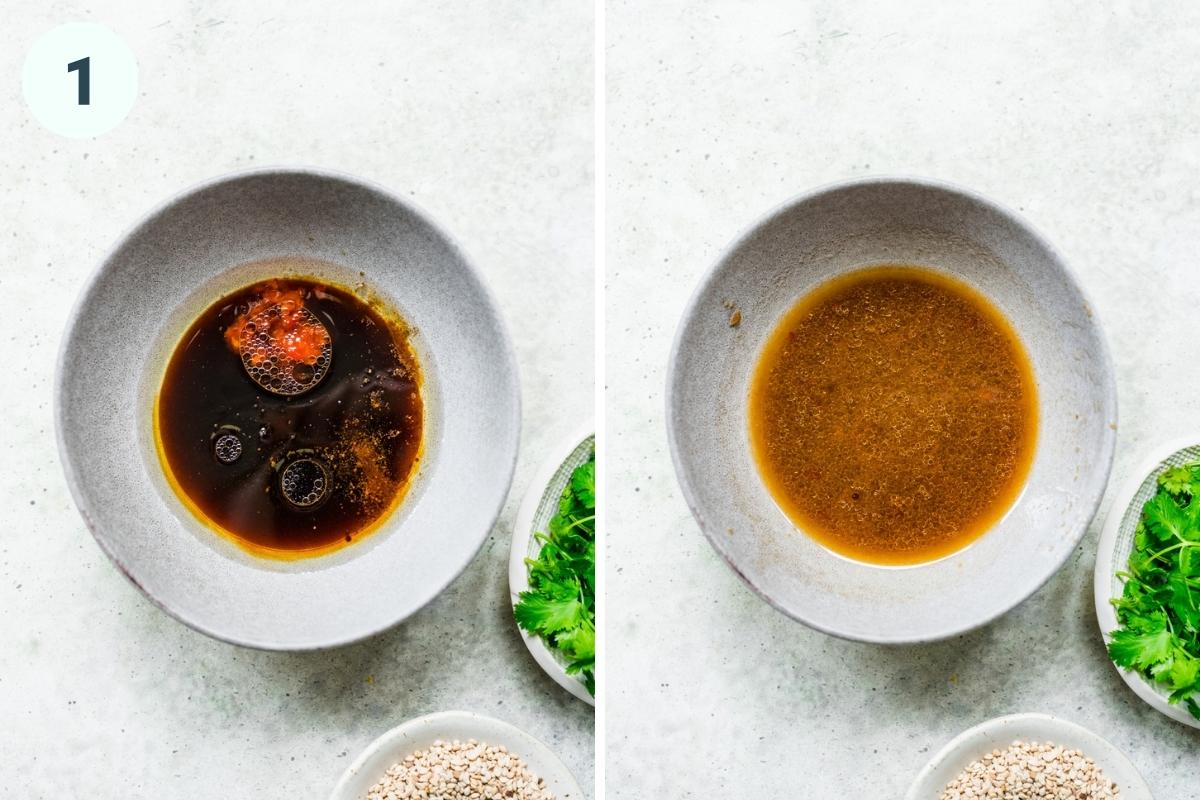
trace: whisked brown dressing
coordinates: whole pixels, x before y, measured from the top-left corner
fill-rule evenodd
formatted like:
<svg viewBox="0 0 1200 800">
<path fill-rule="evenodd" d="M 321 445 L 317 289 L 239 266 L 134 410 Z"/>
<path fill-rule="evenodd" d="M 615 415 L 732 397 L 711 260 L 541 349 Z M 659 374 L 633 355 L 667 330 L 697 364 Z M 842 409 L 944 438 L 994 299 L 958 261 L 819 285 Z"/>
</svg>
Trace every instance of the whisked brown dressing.
<svg viewBox="0 0 1200 800">
<path fill-rule="evenodd" d="M 829 549 L 855 560 L 888 565 L 914 564 L 935 560 L 967 546 L 999 521 L 1019 496 L 1033 462 L 1038 424 L 1036 384 L 1028 356 L 1011 324 L 983 295 L 965 284 L 932 270 L 900 265 L 869 268 L 849 273 L 818 287 L 788 312 L 770 335 L 756 365 L 749 392 L 750 445 L 761 476 L 776 502 L 798 527 Z"/>
</svg>

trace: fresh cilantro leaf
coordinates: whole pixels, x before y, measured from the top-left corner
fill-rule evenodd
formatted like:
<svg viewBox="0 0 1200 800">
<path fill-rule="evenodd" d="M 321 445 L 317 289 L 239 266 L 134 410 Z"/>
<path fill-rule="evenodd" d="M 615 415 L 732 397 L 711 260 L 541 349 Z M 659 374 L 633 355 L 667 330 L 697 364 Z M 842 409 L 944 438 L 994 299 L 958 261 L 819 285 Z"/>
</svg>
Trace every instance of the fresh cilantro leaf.
<svg viewBox="0 0 1200 800">
<path fill-rule="evenodd" d="M 586 617 L 586 610 L 576 597 L 565 598 L 549 596 L 544 592 L 527 592 L 520 593 L 520 600 L 514 610 L 518 624 L 527 630 L 541 634 L 551 634 L 576 628 Z"/>
<path fill-rule="evenodd" d="M 572 662 L 584 662 L 593 663 L 595 654 L 595 629 L 585 625 L 576 627 L 559 635 L 556 639 L 557 644 L 564 654 L 568 656 Z"/>
<path fill-rule="evenodd" d="M 1161 542 L 1169 542 L 1183 538 L 1188 524 L 1188 516 L 1172 497 L 1168 493 L 1160 491 L 1145 506 L 1143 512 L 1143 519 L 1148 530 Z"/>
<path fill-rule="evenodd" d="M 1173 495 L 1191 497 L 1197 494 L 1196 488 L 1197 482 L 1197 470 L 1190 466 L 1182 466 L 1166 469 L 1158 478 L 1158 485 Z"/>
<path fill-rule="evenodd" d="M 1114 633 L 1108 646 L 1109 654 L 1117 665 L 1128 668 L 1141 670 L 1148 669 L 1170 657 L 1174 638 L 1172 634 L 1164 628 L 1155 632 L 1139 633 L 1128 630 L 1119 630 Z"/>
<path fill-rule="evenodd" d="M 1195 698 L 1191 697 L 1186 697 L 1184 700 L 1184 704 L 1193 717 L 1200 720 L 1200 702 L 1197 702 Z"/>
<path fill-rule="evenodd" d="M 1168 677 L 1170 682 L 1177 686 L 1182 687 L 1184 691 L 1194 688 L 1200 679 L 1200 659 L 1192 657 L 1180 649 L 1172 661 Z"/>
<path fill-rule="evenodd" d="M 576 470 L 572 475 L 570 482 L 572 493 L 585 508 L 595 509 L 595 489 L 594 485 L 595 475 L 595 461 L 590 461 Z"/>
<path fill-rule="evenodd" d="M 1194 589 L 1190 586 L 1186 577 L 1181 573 L 1175 573 L 1169 577 L 1165 590 L 1167 606 L 1176 618 L 1181 621 L 1186 629 L 1193 631 L 1200 630 L 1200 589 Z"/>
<path fill-rule="evenodd" d="M 1182 575 L 1186 578 L 1196 578 L 1200 577 L 1200 547 L 1189 547 L 1181 550 L 1179 568 Z"/>
</svg>

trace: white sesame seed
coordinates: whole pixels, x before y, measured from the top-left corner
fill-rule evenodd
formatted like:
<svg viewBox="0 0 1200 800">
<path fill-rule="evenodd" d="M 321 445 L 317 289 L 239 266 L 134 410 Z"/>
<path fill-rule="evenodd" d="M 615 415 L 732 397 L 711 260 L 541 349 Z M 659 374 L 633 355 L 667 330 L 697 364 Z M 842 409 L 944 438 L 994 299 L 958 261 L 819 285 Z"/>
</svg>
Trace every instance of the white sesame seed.
<svg viewBox="0 0 1200 800">
<path fill-rule="evenodd" d="M 1025 742 L 1018 741 L 1004 749 L 998 749 L 972 762 L 941 792 L 940 800 L 1120 800 L 1120 788 L 1105 776 L 1099 766 L 1082 752 L 1049 743 Z"/>
<path fill-rule="evenodd" d="M 461 742 L 456 740 L 449 743 L 438 741 L 428 748 L 414 753 L 388 768 L 383 778 L 368 790 L 366 800 L 401 800 L 436 797 L 442 800 L 557 800 L 542 779 L 533 774 L 522 760 L 501 746 L 491 746 L 472 740 Z"/>
</svg>

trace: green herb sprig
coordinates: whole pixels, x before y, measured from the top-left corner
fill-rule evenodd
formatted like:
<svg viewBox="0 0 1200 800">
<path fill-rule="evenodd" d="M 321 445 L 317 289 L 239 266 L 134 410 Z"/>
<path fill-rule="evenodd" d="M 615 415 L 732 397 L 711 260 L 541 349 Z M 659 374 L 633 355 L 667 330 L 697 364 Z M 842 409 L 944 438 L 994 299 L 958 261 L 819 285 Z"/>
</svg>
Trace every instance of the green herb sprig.
<svg viewBox="0 0 1200 800">
<path fill-rule="evenodd" d="M 567 673 L 580 676 L 591 694 L 595 695 L 595 455 L 593 450 L 588 461 L 575 469 L 560 498 L 557 512 L 549 523 L 547 532 L 534 534 L 541 546 L 537 559 L 526 559 L 530 589 L 521 593 L 514 609 L 515 618 L 521 628 L 539 637 L 565 660 Z"/>
<path fill-rule="evenodd" d="M 1109 654 L 1117 665 L 1137 672 L 1170 692 L 1169 703 L 1184 705 L 1192 715 L 1200 720 L 1200 498 L 1200 461 L 1168 469 L 1159 476 L 1157 493 L 1144 505 L 1135 535 L 1127 572 L 1117 573 L 1125 582 L 1122 597 L 1113 600 L 1121 627 L 1112 634 L 1108 647 Z"/>
</svg>

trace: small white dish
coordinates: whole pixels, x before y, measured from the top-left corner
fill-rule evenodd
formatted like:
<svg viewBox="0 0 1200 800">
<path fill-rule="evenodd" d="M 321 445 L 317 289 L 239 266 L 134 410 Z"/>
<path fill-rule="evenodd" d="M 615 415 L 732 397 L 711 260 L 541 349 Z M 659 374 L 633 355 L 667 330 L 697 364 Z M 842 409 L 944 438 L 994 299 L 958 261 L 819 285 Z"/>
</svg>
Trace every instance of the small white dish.
<svg viewBox="0 0 1200 800">
<path fill-rule="evenodd" d="M 416 751 L 429 747 L 436 741 L 473 740 L 490 745 L 502 745 L 521 758 L 532 772 L 543 779 L 558 800 L 583 800 L 583 792 L 565 765 L 539 740 L 512 725 L 486 716 L 464 711 L 447 711 L 431 714 L 410 720 L 390 730 L 371 743 L 343 774 L 330 796 L 330 800 L 363 800 L 368 790 L 382 778 L 389 767 Z"/>
<path fill-rule="evenodd" d="M 1152 800 L 1152 795 L 1144 780 L 1129 759 L 1106 740 L 1078 725 L 1047 714 L 1025 713 L 995 718 L 968 730 L 951 741 L 937 753 L 920 773 L 905 795 L 905 800 L 938 800 L 943 789 L 970 763 L 995 749 L 1006 747 L 1016 741 L 1050 743 L 1078 750 L 1091 758 L 1120 789 L 1121 800 Z"/>
<path fill-rule="evenodd" d="M 509 554 L 509 582 L 511 603 L 516 606 L 520 593 L 529 589 L 527 558 L 536 558 L 540 547 L 533 533 L 545 530 L 550 520 L 556 513 L 559 500 L 575 468 L 586 462 L 595 446 L 594 424 L 589 420 L 552 450 L 546 460 L 539 466 L 519 508 L 514 525 Z M 518 626 L 518 630 L 528 649 L 541 668 L 560 685 L 576 697 L 594 706 L 594 699 L 580 679 L 566 672 L 565 665 L 545 644 L 540 637 L 528 633 Z"/>
<path fill-rule="evenodd" d="M 1116 574 L 1126 570 L 1133 547 L 1134 533 L 1144 505 L 1157 492 L 1157 476 L 1167 468 L 1200 459 L 1200 432 L 1189 437 L 1171 441 L 1155 449 L 1121 487 L 1106 517 L 1099 544 L 1094 576 L 1095 604 L 1098 622 L 1106 644 L 1119 625 L 1116 612 L 1110 601 L 1123 593 L 1125 582 Z M 1117 668 L 1124 682 L 1146 703 L 1170 718 L 1195 728 L 1200 728 L 1200 722 L 1183 707 L 1168 703 L 1169 692 L 1147 680 L 1139 672 Z"/>
</svg>

